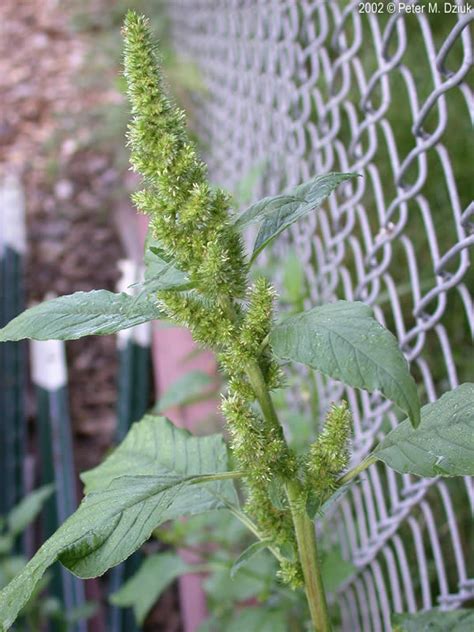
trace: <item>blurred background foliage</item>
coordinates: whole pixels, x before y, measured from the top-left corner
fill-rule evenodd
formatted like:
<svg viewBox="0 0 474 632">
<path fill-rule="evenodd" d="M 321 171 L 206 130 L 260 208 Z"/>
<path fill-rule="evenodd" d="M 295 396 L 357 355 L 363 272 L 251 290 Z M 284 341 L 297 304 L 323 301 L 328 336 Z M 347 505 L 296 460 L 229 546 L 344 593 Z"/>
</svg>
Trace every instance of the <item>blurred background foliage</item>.
<svg viewBox="0 0 474 632">
<path fill-rule="evenodd" d="M 123 97 L 114 107 L 100 105 L 91 111 L 83 112 L 83 115 L 96 131 L 93 142 L 102 144 L 114 154 L 117 166 L 123 169 L 128 169 L 128 153 L 123 143 L 129 118 L 129 110 L 125 94 L 125 80 L 122 74 L 122 44 L 121 29 L 126 11 L 132 9 L 147 16 L 150 20 L 152 29 L 168 86 L 179 105 L 186 110 L 188 116 L 193 116 L 189 93 L 206 91 L 197 67 L 191 61 L 182 59 L 173 49 L 170 37 L 170 25 L 164 2 L 149 0 L 119 0 L 109 4 L 106 11 L 98 10 L 96 0 L 73 0 L 72 26 L 80 34 L 87 38 L 89 45 L 85 68 L 79 79 L 86 89 L 102 84 L 106 77 Z"/>
</svg>

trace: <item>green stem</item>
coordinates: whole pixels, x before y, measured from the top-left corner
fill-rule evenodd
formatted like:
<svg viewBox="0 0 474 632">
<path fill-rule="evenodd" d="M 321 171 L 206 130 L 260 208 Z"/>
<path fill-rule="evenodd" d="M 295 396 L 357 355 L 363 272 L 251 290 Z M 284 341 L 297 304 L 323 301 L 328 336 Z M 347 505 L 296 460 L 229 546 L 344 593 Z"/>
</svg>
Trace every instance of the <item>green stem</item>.
<svg viewBox="0 0 474 632">
<path fill-rule="evenodd" d="M 369 455 L 360 463 L 356 466 L 350 470 L 344 475 L 337 480 L 337 486 L 339 487 L 349 482 L 358 475 L 378 460 L 374 455 Z"/>
<path fill-rule="evenodd" d="M 265 536 L 260 532 L 257 526 L 248 516 L 233 506 L 228 504 L 227 509 L 251 532 L 256 536 L 258 540 L 263 541 L 265 540 Z M 285 558 L 280 552 L 277 548 L 269 544 L 267 547 L 268 549 L 280 563 L 286 560 Z"/>
<path fill-rule="evenodd" d="M 270 338 L 269 333 L 262 341 L 260 344 L 259 351 L 260 354 L 264 352 L 266 348 L 269 344 L 269 340 Z"/>
<path fill-rule="evenodd" d="M 215 494 L 217 498 L 219 498 L 229 511 L 235 517 L 252 533 L 256 536 L 258 540 L 263 541 L 267 538 L 261 533 L 256 524 L 252 521 L 248 515 L 241 511 L 233 504 L 223 497 L 219 495 Z M 280 553 L 279 549 L 269 544 L 267 548 L 281 564 L 286 558 Z M 242 471 L 242 475 L 246 474 Z"/>
<path fill-rule="evenodd" d="M 280 428 L 280 423 L 264 378 L 260 368 L 257 363 L 246 366 L 246 371 L 249 381 L 256 396 L 263 414 L 267 421 L 271 422 L 276 427 Z"/>
<path fill-rule="evenodd" d="M 310 392 L 310 407 L 312 419 L 317 419 L 319 415 L 319 390 L 316 381 L 314 372 L 310 370 L 308 380 L 309 378 Z M 319 426 L 316 430 L 320 431 Z M 313 426 L 313 432 L 315 429 Z"/>
<path fill-rule="evenodd" d="M 306 513 L 303 490 L 299 481 L 295 480 L 288 483 L 286 487 L 287 494 L 290 505 L 296 536 L 300 561 L 304 577 L 306 595 L 314 628 L 319 632 L 330 632 L 331 627 L 326 598 L 318 557 L 315 530 L 314 525 Z"/>
<path fill-rule="evenodd" d="M 300 483 L 297 479 L 287 483 L 286 490 L 290 506 L 297 542 L 299 559 L 302 567 L 305 585 L 305 591 L 314 628 L 317 632 L 330 632 L 331 627 L 324 588 L 318 560 L 316 539 L 314 525 L 306 513 L 303 490 Z M 280 423 L 264 378 L 258 364 L 248 365 L 246 372 L 251 385 L 254 391 L 264 416 L 272 425 L 280 427 Z"/>
</svg>

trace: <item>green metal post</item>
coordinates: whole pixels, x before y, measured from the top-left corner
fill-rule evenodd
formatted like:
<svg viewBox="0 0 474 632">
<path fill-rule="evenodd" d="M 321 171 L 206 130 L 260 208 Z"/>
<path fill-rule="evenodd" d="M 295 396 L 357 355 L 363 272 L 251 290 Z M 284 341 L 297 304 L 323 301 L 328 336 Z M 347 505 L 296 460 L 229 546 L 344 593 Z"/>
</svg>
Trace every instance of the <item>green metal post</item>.
<svg viewBox="0 0 474 632">
<path fill-rule="evenodd" d="M 42 483 L 54 483 L 55 493 L 45 506 L 44 521 L 45 536 L 49 536 L 77 509 L 76 473 L 75 473 L 68 399 L 65 347 L 63 341 L 31 341 L 32 377 L 36 387 Z M 66 613 L 85 604 L 84 583 L 59 564 L 54 567 L 51 591 L 63 602 Z M 71 626 L 68 632 L 87 632 L 87 624 L 84 620 Z"/>
<path fill-rule="evenodd" d="M 0 479 L 2 483 L 0 493 L 0 515 L 5 515 L 25 495 L 24 480 L 24 464 L 26 448 L 26 419 L 24 403 L 25 389 L 25 344 L 11 342 L 0 345 Z M 25 208 L 22 187 L 17 177 L 9 176 L 0 183 L 0 328 L 24 309 L 23 261 L 26 249 L 25 228 Z"/>
</svg>

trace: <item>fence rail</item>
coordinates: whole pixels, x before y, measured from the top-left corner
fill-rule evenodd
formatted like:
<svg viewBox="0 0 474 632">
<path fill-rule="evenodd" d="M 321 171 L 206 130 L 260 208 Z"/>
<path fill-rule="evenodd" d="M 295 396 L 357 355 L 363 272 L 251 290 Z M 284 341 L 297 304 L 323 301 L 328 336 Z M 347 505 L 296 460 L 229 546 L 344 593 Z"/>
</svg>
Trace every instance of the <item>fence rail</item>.
<svg viewBox="0 0 474 632">
<path fill-rule="evenodd" d="M 359 299 L 373 305 L 378 318 L 395 332 L 416 376 L 424 402 L 435 400 L 441 393 L 473 377 L 471 337 L 474 332 L 473 271 L 470 265 L 470 249 L 474 244 L 474 209 L 469 165 L 474 164 L 472 133 L 473 100 L 468 81 L 472 66 L 472 13 L 461 0 L 451 2 L 460 11 L 447 14 L 441 1 L 437 12 L 429 13 L 426 2 L 410 2 L 426 6 L 421 14 L 382 11 L 362 14 L 359 2 L 338 0 L 174 0 L 168 4 L 176 52 L 197 64 L 207 90 L 194 94 L 193 122 L 202 141 L 212 179 L 234 191 L 254 173 L 254 196 L 273 194 L 324 171 L 355 171 L 364 176 L 344 185 L 323 210 L 300 221 L 278 246 L 280 255 L 294 250 L 303 263 L 308 287 L 308 306 L 340 298 Z M 353 487 L 330 518 L 330 530 L 358 570 L 338 591 L 344 630 L 390 630 L 389 611 L 412 611 L 434 607 L 453 609 L 474 598 L 474 561 L 467 528 L 474 505 L 473 480 L 443 482 L 399 475 L 379 465 L 371 467 L 361 484 Z M 384 430 L 398 423 L 394 411 L 376 395 L 361 394 L 315 375 L 322 414 L 330 402 L 344 394 L 354 410 L 354 459 L 365 455 Z"/>
</svg>

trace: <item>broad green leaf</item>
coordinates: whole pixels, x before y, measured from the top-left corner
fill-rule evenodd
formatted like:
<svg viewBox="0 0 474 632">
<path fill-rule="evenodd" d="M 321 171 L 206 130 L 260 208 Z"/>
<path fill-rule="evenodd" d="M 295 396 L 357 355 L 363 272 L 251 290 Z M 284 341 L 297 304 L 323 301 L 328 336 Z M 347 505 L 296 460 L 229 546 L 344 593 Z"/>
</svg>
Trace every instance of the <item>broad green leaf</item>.
<svg viewBox="0 0 474 632">
<path fill-rule="evenodd" d="M 222 474 L 227 471 L 227 449 L 221 434 L 199 437 L 194 437 L 186 430 L 178 428 L 166 418 L 153 415 L 146 415 L 141 421 L 134 424 L 124 440 L 101 465 L 81 474 L 81 478 L 85 485 L 85 493 L 107 490 L 110 482 L 123 476 L 142 477 L 154 476 L 161 477 L 174 483 L 175 478 L 186 481 L 186 477 Z M 203 509 L 196 511 L 186 511 L 187 515 L 222 507 L 226 503 L 237 503 L 238 499 L 232 481 L 219 481 L 207 482 L 201 487 L 193 484 L 192 489 L 182 492 L 179 499 L 173 501 L 186 508 L 203 505 Z M 223 501 L 216 502 L 215 496 L 221 496 Z M 190 505 L 186 496 L 192 499 Z"/>
<path fill-rule="evenodd" d="M 40 512 L 44 504 L 52 494 L 54 490 L 54 485 L 46 485 L 29 494 L 24 498 L 9 512 L 7 519 L 8 528 L 11 535 L 15 536 L 23 532 L 30 523 L 32 523 Z"/>
<path fill-rule="evenodd" d="M 393 614 L 391 620 L 393 627 L 393 632 L 472 632 L 474 629 L 474 609 L 461 609 L 448 612 L 433 609 L 425 612 L 417 613 L 403 613 Z"/>
<path fill-rule="evenodd" d="M 169 584 L 182 575 L 193 569 L 187 564 L 176 553 L 159 553 L 146 558 L 138 570 L 118 591 L 111 595 L 109 599 L 112 604 L 122 607 L 132 607 L 137 624 L 142 625 L 149 611 Z"/>
<path fill-rule="evenodd" d="M 7 630 L 29 598 L 47 568 L 58 560 L 76 575 L 86 578 L 101 575 L 109 568 L 123 562 L 148 539 L 155 528 L 167 520 L 223 507 L 226 501 L 232 503 L 237 501 L 235 489 L 231 481 L 215 479 L 227 470 L 227 451 L 221 435 L 194 437 L 184 430 L 177 428 L 165 418 L 147 415 L 141 422 L 134 424 L 121 445 L 98 467 L 84 474 L 83 479 L 86 485 L 86 496 L 78 509 L 39 550 L 25 568 L 0 594 L 0 630 Z"/>
<path fill-rule="evenodd" d="M 324 585 L 327 592 L 335 592 L 339 586 L 356 572 L 356 567 L 350 562 L 342 558 L 341 553 L 338 547 L 334 547 L 329 551 L 325 553 L 322 559 L 321 569 Z"/>
<path fill-rule="evenodd" d="M 401 423 L 386 436 L 373 452 L 373 456 L 387 464 L 391 468 L 401 473 L 408 473 L 424 477 L 447 476 L 474 476 L 474 384 L 466 383 L 443 395 L 438 401 L 424 406 L 421 410 L 421 424 L 415 431 L 406 420 Z"/>
<path fill-rule="evenodd" d="M 186 274 L 177 268 L 173 261 L 166 253 L 157 240 L 151 236 L 150 229 L 146 237 L 144 258 L 145 268 L 145 279 L 144 283 L 140 284 L 141 290 L 149 293 L 164 290 L 172 290 L 170 289 L 182 290 L 191 288 L 191 284 Z"/>
<path fill-rule="evenodd" d="M 341 183 L 357 176 L 353 173 L 330 173 L 315 177 L 297 186 L 291 192 L 263 198 L 234 216 L 234 224 L 238 229 L 242 230 L 253 224 L 261 222 L 275 213 L 285 211 L 291 213 L 297 212 L 299 217 L 313 209 L 329 196 L 332 191 Z"/>
<path fill-rule="evenodd" d="M 254 223 L 261 223 L 254 246 L 251 260 L 253 261 L 260 252 L 283 231 L 300 218 L 319 207 L 324 200 L 331 194 L 338 185 L 356 176 L 354 173 L 331 173 L 318 176 L 298 186 L 288 193 L 264 198 L 234 217 L 234 223 L 237 229 L 242 230 Z"/>
<path fill-rule="evenodd" d="M 48 340 L 52 339 L 65 340 L 77 339 L 89 335 L 107 335 L 149 321 L 160 318 L 161 314 L 154 298 L 145 296 L 135 298 L 125 293 L 113 293 L 106 290 L 96 290 L 89 292 L 79 292 L 46 301 L 23 312 L 0 330 L 0 341 L 19 340 L 27 338 L 38 340 Z"/>
<path fill-rule="evenodd" d="M 398 346 L 396 338 L 376 321 L 371 308 L 362 302 L 337 301 L 291 317 L 276 326 L 271 333 L 270 342 L 276 355 L 281 358 L 303 363 L 321 372 L 350 386 L 365 389 L 369 391 L 380 390 L 386 397 L 394 402 L 410 417 L 412 424 L 417 427 L 420 417 L 420 406 L 415 382 L 409 372 L 408 365 Z"/>
<path fill-rule="evenodd" d="M 271 543 L 271 539 L 254 542 L 242 552 L 242 553 L 237 559 L 232 566 L 230 572 L 230 576 L 233 578 L 239 570 L 249 562 L 249 560 L 262 551 Z"/>
<path fill-rule="evenodd" d="M 209 392 L 209 386 L 214 383 L 214 379 L 205 372 L 197 371 L 190 371 L 184 375 L 171 385 L 162 396 L 157 403 L 155 409 L 157 413 L 162 412 L 174 406 L 184 406 L 200 400 L 204 398 L 210 398 L 210 392 L 205 393 L 203 392 L 206 387 Z"/>
</svg>

